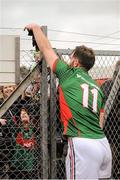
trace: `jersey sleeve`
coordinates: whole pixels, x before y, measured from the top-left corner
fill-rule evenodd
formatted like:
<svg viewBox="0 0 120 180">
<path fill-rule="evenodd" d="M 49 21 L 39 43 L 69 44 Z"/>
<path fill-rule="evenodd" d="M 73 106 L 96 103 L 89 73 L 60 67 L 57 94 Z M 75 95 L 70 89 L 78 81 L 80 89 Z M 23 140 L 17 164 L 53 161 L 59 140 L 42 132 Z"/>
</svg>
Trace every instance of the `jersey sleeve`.
<svg viewBox="0 0 120 180">
<path fill-rule="evenodd" d="M 71 70 L 69 66 L 63 61 L 59 59 L 58 60 L 57 59 L 53 65 L 53 68 L 52 69 L 54 73 L 55 73 L 61 83 L 62 82 L 69 76 Z"/>
</svg>

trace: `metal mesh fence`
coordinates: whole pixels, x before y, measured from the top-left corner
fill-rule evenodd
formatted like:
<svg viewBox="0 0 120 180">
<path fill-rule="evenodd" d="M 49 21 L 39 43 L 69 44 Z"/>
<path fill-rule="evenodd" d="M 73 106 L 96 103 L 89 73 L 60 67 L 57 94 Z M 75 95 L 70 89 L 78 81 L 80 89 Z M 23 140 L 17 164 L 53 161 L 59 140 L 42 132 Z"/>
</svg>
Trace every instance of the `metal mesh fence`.
<svg viewBox="0 0 120 180">
<path fill-rule="evenodd" d="M 2 114 L 2 118 L 7 119 L 6 125 L 1 125 L 0 128 L 0 179 L 15 179 L 19 178 L 22 179 L 26 178 L 31 179 L 49 179 L 47 178 L 56 179 L 62 179 L 66 178 L 65 171 L 65 158 L 67 150 L 66 141 L 62 135 L 62 129 L 60 121 L 60 117 L 58 97 L 58 92 L 57 88 L 59 83 L 55 76 L 49 70 L 43 60 L 40 64 L 35 63 L 34 54 L 35 51 L 31 45 L 32 43 L 30 38 L 24 37 L 21 33 L 21 49 L 20 53 L 21 75 L 21 81 L 19 85 L 17 85 L 16 89 L 10 90 L 13 87 L 8 87 L 6 94 L 10 95 L 11 90 L 15 92 L 9 97 L 5 96 L 5 91 L 3 86 L 2 92 L 4 92 L 3 98 L 1 98 L 1 104 L 0 113 Z M 117 179 L 120 175 L 119 162 L 119 140 L 118 142 L 119 134 L 119 128 L 118 120 L 119 122 L 120 92 L 118 88 L 120 80 L 115 85 L 112 79 L 114 72 L 116 63 L 120 57 L 120 52 L 104 51 L 96 51 L 96 63 L 90 72 L 90 75 L 96 80 L 100 80 L 107 79 L 110 85 L 102 85 L 102 88 L 105 94 L 107 100 L 114 84 L 116 93 L 112 93 L 113 101 L 111 101 L 107 104 L 113 103 L 107 115 L 104 130 L 107 137 L 111 145 L 113 156 L 112 177 Z M 72 50 L 59 50 L 58 48 L 57 52 L 64 61 L 69 61 L 69 56 Z"/>
<path fill-rule="evenodd" d="M 41 140 L 40 133 L 40 100 L 40 93 L 39 91 L 35 89 L 37 91 L 32 94 L 30 89 L 35 88 L 36 82 L 33 85 L 33 83 L 29 85 L 25 91 L 23 91 L 21 95 L 17 97 L 16 101 L 10 107 L 2 117 L 3 118 L 7 120 L 6 125 L 2 126 L 1 127 L 1 167 L 1 178 L 10 178 L 14 179 L 19 178 L 33 178 L 38 176 L 38 172 L 36 172 L 39 167 L 40 169 L 40 162 L 38 158 L 42 156 L 37 152 L 41 152 L 40 147 L 40 138 Z M 9 91 L 9 86 L 5 89 Z M 5 94 L 4 88 L 3 86 L 4 96 Z"/>
<path fill-rule="evenodd" d="M 15 86 L 11 85 L 7 86 L 1 86 L 1 93 L 2 95 L 0 101 L 1 106 L 0 109 L 0 117 L 6 120 L 5 124 L 4 126 L 1 122 L 0 125 L 0 179 L 38 179 L 48 178 L 49 168 L 49 163 L 48 147 L 49 149 L 48 140 L 48 86 L 48 82 L 47 78 L 48 76 L 48 72 L 47 67 L 44 61 L 37 64 L 37 60 L 40 59 L 39 52 L 36 52 L 32 46 L 31 38 L 28 39 L 27 36 L 23 39 L 23 34 L 21 33 L 20 66 L 20 83 Z M 17 30 L 8 34 L 17 34 Z M 19 33 L 22 32 L 20 29 Z"/>
<path fill-rule="evenodd" d="M 11 179 L 21 178 L 19 179 L 29 178 L 29 179 L 42 177 L 42 171 L 41 167 L 42 163 L 43 151 L 40 145 L 47 142 L 40 142 L 43 141 L 43 137 L 41 136 L 42 128 L 41 114 L 41 110 L 43 103 L 41 106 L 42 91 L 40 88 L 40 82 L 42 77 L 40 72 L 41 70 L 39 66 L 34 74 L 33 78 L 31 77 L 30 81 L 26 80 L 26 79 L 17 87 L 15 91 L 10 97 L 14 96 L 16 100 L 13 103 L 11 98 L 6 100 L 7 91 L 10 91 L 10 86 L 6 87 L 3 87 L 3 95 L 6 101 L 2 104 L 3 109 L 4 109 L 4 103 L 7 103 L 5 106 L 9 107 L 2 117 L 7 120 L 6 125 L 0 126 L 1 134 L 1 152 L 0 157 L 1 155 L 0 163 L 1 171 L 1 178 L 13 178 Z M 24 85 L 28 83 L 27 87 Z M 12 102 L 12 106 L 10 105 Z M 22 89 L 19 88 L 22 87 Z M 47 108 L 46 111 L 47 114 Z M 1 102 L 2 103 L 2 99 Z"/>
</svg>

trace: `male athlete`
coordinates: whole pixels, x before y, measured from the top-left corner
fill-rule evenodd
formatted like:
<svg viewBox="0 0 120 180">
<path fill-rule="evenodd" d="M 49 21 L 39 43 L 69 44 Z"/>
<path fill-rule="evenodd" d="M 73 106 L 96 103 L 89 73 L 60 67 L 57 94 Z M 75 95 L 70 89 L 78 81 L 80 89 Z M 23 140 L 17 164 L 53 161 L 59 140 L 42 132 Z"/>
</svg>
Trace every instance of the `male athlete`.
<svg viewBox="0 0 120 180">
<path fill-rule="evenodd" d="M 59 96 L 60 105 L 61 119 L 63 126 L 63 134 L 67 137 L 68 141 L 68 150 L 66 160 L 66 171 L 67 179 L 90 179 L 107 178 L 111 176 L 111 160 L 112 160 L 110 147 L 106 138 L 100 125 L 100 123 L 102 127 L 102 118 L 100 119 L 103 115 L 103 106 L 104 108 L 103 99 L 103 93 L 97 85 L 95 81 L 89 76 L 88 72 L 93 66 L 95 62 L 95 56 L 93 50 L 88 48 L 84 46 L 79 46 L 75 48 L 71 56 L 71 61 L 70 65 L 68 65 L 60 59 L 56 54 L 52 48 L 50 43 L 41 30 L 40 26 L 33 24 L 26 25 L 26 29 L 33 31 L 37 44 L 45 59 L 47 63 L 55 74 L 56 74 L 59 80 Z"/>
</svg>

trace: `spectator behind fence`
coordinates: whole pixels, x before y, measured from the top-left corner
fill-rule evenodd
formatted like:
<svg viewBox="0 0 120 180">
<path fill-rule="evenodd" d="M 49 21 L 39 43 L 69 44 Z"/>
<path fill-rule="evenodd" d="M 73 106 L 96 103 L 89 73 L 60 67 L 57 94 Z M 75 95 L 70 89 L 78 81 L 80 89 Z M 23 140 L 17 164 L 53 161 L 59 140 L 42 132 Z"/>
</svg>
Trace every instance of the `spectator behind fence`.
<svg viewBox="0 0 120 180">
<path fill-rule="evenodd" d="M 31 120 L 27 110 L 24 108 L 23 107 L 20 111 L 20 123 L 18 124 L 16 124 L 16 131 L 14 131 L 13 136 L 15 142 L 14 153 L 12 156 L 11 165 L 10 178 L 15 179 L 35 179 L 37 176 L 35 169 L 36 162 L 35 153 L 36 140 L 35 137 L 35 131 L 31 123 Z"/>
<path fill-rule="evenodd" d="M 12 154 L 13 145 L 11 129 L 12 127 L 12 123 L 14 124 L 12 121 L 10 124 L 8 123 L 7 122 L 8 119 L 10 122 L 11 116 L 11 110 L 9 109 L 3 116 L 1 120 L 0 127 L 0 179 L 3 178 L 8 178 L 8 174 L 10 162 L 10 158 Z M 16 86 L 12 85 L 7 85 L 9 86 L 2 86 L 1 89 L 2 96 L 1 96 L 2 98 L 0 100 L 0 105 L 2 105 L 2 104 L 11 94 L 14 90 Z M 15 113 L 15 108 L 14 111 Z"/>
<path fill-rule="evenodd" d="M 93 50 L 84 46 L 79 46 L 75 48 L 71 55 L 71 61 L 69 65 L 68 65 L 61 60 L 59 58 L 52 48 L 50 43 L 43 33 L 39 25 L 31 24 L 26 26 L 26 30 L 32 30 L 36 41 L 39 48 L 49 66 L 58 77 L 60 86 L 59 86 L 61 121 L 63 125 L 63 134 L 67 137 L 68 143 L 68 153 L 66 159 L 66 167 L 67 179 L 87 179 L 89 178 L 94 179 L 103 178 L 107 178 L 111 176 L 111 151 L 107 140 L 99 124 L 100 112 L 103 113 L 102 109 L 103 107 L 103 93 L 92 78 L 88 75 L 88 71 L 94 64 L 95 60 L 95 56 Z"/>
<path fill-rule="evenodd" d="M 7 85 L 5 86 L 1 86 L 0 89 L 0 105 L 12 94 L 16 87 L 16 85 Z"/>
<path fill-rule="evenodd" d="M 119 124 L 120 112 L 119 114 L 120 108 L 120 87 L 119 89 L 113 103 L 112 108 L 106 120 L 104 128 L 104 131 L 111 145 L 113 157 L 112 175 L 112 177 L 116 179 L 120 179 L 120 171 L 119 148 Z M 109 95 L 119 70 L 120 70 L 120 59 L 116 64 L 114 73 L 113 74 L 113 78 L 110 80 L 105 81 L 105 82 L 101 87 L 102 91 L 103 90 L 105 97 L 105 103 L 107 100 Z"/>
</svg>

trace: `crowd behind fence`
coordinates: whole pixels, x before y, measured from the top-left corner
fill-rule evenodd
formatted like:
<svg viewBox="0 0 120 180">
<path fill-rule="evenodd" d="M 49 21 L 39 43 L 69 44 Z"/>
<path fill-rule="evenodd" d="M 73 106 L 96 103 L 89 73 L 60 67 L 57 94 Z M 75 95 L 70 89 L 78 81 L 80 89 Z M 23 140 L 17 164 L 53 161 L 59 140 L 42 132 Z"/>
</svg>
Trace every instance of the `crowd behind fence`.
<svg viewBox="0 0 120 180">
<path fill-rule="evenodd" d="M 36 57 L 35 51 L 31 45 L 31 49 L 24 49 L 21 45 L 20 57 L 21 63 L 21 83 L 15 86 L 1 86 L 0 90 L 1 94 L 0 103 L 1 103 L 0 112 L 0 116 L 2 113 L 2 118 L 6 119 L 6 124 L 0 127 L 0 179 L 6 178 L 11 179 L 24 178 L 33 179 L 62 179 L 66 178 L 65 171 L 65 159 L 67 146 L 66 141 L 62 135 L 62 130 L 60 122 L 60 117 L 57 86 L 58 87 L 59 83 L 57 79 L 46 65 L 44 60 L 38 64 L 34 62 Z M 120 78 L 118 82 L 115 86 L 117 93 L 111 95 L 115 98 L 113 98 L 112 107 L 107 117 L 106 122 L 107 122 L 104 129 L 110 143 L 113 155 L 112 178 L 119 179 L 120 177 L 120 173 L 119 150 L 118 152 L 119 145 L 118 136 L 119 138 L 118 125 L 119 117 L 120 87 Z M 112 81 L 116 63 L 120 58 L 120 52 L 104 51 L 96 51 L 96 63 L 90 72 L 90 75 L 96 80 L 109 80 L 110 86 L 107 85 L 107 88 L 102 87 L 105 92 L 111 90 L 114 84 Z M 69 61 L 69 56 L 72 50 L 55 49 L 62 60 Z M 26 44 L 31 44 L 31 40 L 24 39 L 20 41 L 30 41 Z"/>
</svg>

